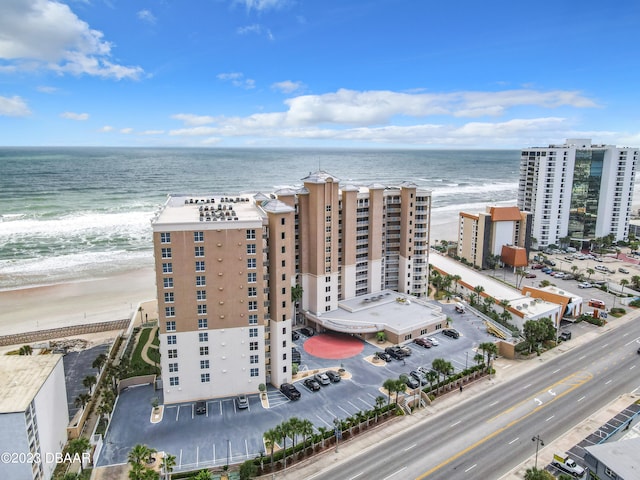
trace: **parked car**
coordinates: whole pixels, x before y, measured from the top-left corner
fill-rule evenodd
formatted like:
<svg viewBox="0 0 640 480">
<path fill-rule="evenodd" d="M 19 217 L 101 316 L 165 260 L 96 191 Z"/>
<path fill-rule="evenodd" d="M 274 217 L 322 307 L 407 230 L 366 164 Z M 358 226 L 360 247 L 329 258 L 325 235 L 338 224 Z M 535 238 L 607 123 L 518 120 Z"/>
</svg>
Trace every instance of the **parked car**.
<svg viewBox="0 0 640 480">
<path fill-rule="evenodd" d="M 439 341 L 434 337 L 428 337 L 428 340 L 431 342 L 432 346 L 437 346 L 439 345 Z"/>
<path fill-rule="evenodd" d="M 299 333 L 296 331 L 292 331 L 292 340 L 295 341 L 299 339 L 300 337 Z"/>
<path fill-rule="evenodd" d="M 407 386 L 412 389 L 415 389 L 420 387 L 420 382 L 410 375 L 402 374 L 399 378 L 404 381 Z"/>
<path fill-rule="evenodd" d="M 411 356 L 412 355 L 412 351 L 411 348 L 405 345 L 402 345 L 398 346 L 403 353 L 404 353 L 405 357 Z"/>
<path fill-rule="evenodd" d="M 238 409 L 246 409 L 249 407 L 249 403 L 248 398 L 246 395 L 242 394 L 236 397 L 236 405 Z"/>
<path fill-rule="evenodd" d="M 548 267 L 543 267 L 541 270 L 542 272 L 547 274 L 552 272 L 552 269 Z"/>
<path fill-rule="evenodd" d="M 546 259 L 542 262 L 545 264 L 550 266 L 554 266 L 556 265 L 555 261 L 548 259 Z"/>
<path fill-rule="evenodd" d="M 544 267 L 544 265 L 542 264 L 536 264 L 532 265 L 532 268 L 535 269 L 543 269 Z"/>
<path fill-rule="evenodd" d="M 298 400 L 301 396 L 300 392 L 299 392 L 295 386 L 289 383 L 283 383 L 280 387 L 280 391 L 288 398 L 293 401 Z"/>
<path fill-rule="evenodd" d="M 618 272 L 625 274 L 629 274 L 629 270 L 626 269 L 621 267 L 622 268 L 618 268 Z"/>
<path fill-rule="evenodd" d="M 392 359 L 391 355 L 385 352 L 380 351 L 375 353 L 375 356 L 382 360 L 383 360 L 386 362 L 390 362 Z"/>
<path fill-rule="evenodd" d="M 571 280 L 575 279 L 574 275 L 570 274 L 566 274 L 562 277 L 564 281 L 565 280 Z"/>
<path fill-rule="evenodd" d="M 432 347 L 432 343 L 426 338 L 420 337 L 414 339 L 414 343 L 421 346 L 425 348 L 430 348 Z"/>
<path fill-rule="evenodd" d="M 332 370 L 328 370 L 327 372 L 326 370 L 326 374 L 333 383 L 337 383 L 341 381 L 341 377 L 339 373 Z"/>
<path fill-rule="evenodd" d="M 571 339 L 571 335 L 572 335 L 570 331 L 568 331 L 564 330 L 566 331 L 561 331 L 559 335 L 559 339 L 565 341 Z"/>
<path fill-rule="evenodd" d="M 536 274 L 532 273 L 529 273 L 525 275 L 525 278 L 531 279 L 532 278 L 536 278 Z"/>
<path fill-rule="evenodd" d="M 393 358 L 397 360 L 401 360 L 405 358 L 406 355 L 405 355 L 404 351 L 397 346 L 391 346 L 393 347 L 389 347 L 385 348 L 385 352 L 388 354 Z"/>
<path fill-rule="evenodd" d="M 595 299 L 590 299 L 588 303 L 589 306 L 600 309 L 606 309 L 605 304 L 603 301 Z"/>
<path fill-rule="evenodd" d="M 315 380 L 320 384 L 323 385 L 329 385 L 331 382 L 330 378 L 328 377 L 326 373 L 318 373 L 314 375 Z"/>
<path fill-rule="evenodd" d="M 299 351 L 294 347 L 292 349 L 292 362 L 294 363 L 298 363 L 298 365 L 301 361 L 301 355 Z"/>
<path fill-rule="evenodd" d="M 195 404 L 195 413 L 198 415 L 206 414 L 207 412 L 207 406 L 205 401 L 197 401 Z"/>
<path fill-rule="evenodd" d="M 422 385 L 426 385 L 427 381 L 425 377 L 421 373 L 416 370 L 412 370 L 410 373 L 410 376 L 417 380 Z"/>
<path fill-rule="evenodd" d="M 445 335 L 455 339 L 458 339 L 459 337 L 460 336 L 458 331 L 454 329 L 443 329 L 442 333 Z"/>
<path fill-rule="evenodd" d="M 594 269 L 600 271 L 607 272 L 609 271 L 607 267 L 603 265 L 596 265 L 595 264 Z"/>
<path fill-rule="evenodd" d="M 565 274 L 561 272 L 556 272 L 554 276 L 556 278 L 560 279 L 564 278 Z"/>
<path fill-rule="evenodd" d="M 310 337 L 314 335 L 314 331 L 312 328 L 308 327 L 304 327 L 299 330 L 299 332 L 302 334 L 308 337 Z"/>
<path fill-rule="evenodd" d="M 585 288 L 591 288 L 593 285 L 591 283 L 587 282 L 580 282 L 582 283 L 578 283 L 578 288 L 584 289 Z"/>
<path fill-rule="evenodd" d="M 310 390 L 313 391 L 319 391 L 321 388 L 320 384 L 313 378 L 309 377 L 311 378 L 306 378 L 303 382 L 304 386 Z"/>
</svg>

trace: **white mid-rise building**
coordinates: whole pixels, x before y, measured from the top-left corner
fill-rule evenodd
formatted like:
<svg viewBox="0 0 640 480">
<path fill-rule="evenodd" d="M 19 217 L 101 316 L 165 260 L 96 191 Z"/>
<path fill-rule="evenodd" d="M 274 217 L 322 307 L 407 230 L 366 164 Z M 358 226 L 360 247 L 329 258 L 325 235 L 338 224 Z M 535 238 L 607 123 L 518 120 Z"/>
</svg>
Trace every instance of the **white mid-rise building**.
<svg viewBox="0 0 640 480">
<path fill-rule="evenodd" d="M 640 149 L 636 147 L 618 147 L 611 145 L 593 145 L 590 139 L 568 139 L 565 144 L 523 149 L 521 154 L 518 207 L 533 214 L 533 225 L 532 234 L 538 246 L 557 245 L 570 242 L 579 248 L 593 239 L 611 235 L 614 240 L 622 240 L 628 237 L 636 168 Z"/>
<path fill-rule="evenodd" d="M 69 420 L 63 361 L 61 355 L 10 356 L 1 355 L 0 362 L 0 451 L 4 455 L 0 466 L 0 478 L 16 480 L 36 480 L 52 478 L 56 465 L 56 454 L 60 454 L 67 440 L 67 428 Z"/>
</svg>

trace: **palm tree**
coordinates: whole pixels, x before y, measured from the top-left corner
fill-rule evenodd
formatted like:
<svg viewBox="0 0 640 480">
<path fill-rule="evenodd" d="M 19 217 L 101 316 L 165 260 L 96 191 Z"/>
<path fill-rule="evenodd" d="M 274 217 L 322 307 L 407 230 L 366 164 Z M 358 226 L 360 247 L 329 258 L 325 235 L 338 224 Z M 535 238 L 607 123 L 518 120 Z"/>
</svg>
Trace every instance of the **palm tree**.
<svg viewBox="0 0 640 480">
<path fill-rule="evenodd" d="M 394 391 L 395 385 L 395 380 L 393 379 L 388 379 L 386 380 L 385 380 L 382 386 L 388 392 L 387 405 L 389 405 L 391 400 L 391 395 L 395 390 Z"/>
<path fill-rule="evenodd" d="M 151 448 L 146 445 L 140 444 L 136 444 L 129 453 L 128 458 L 128 462 L 133 465 L 135 464 L 146 465 L 150 459 L 153 453 L 156 453 L 156 450 Z"/>
<path fill-rule="evenodd" d="M 29 345 L 25 345 L 19 348 L 19 355 L 32 355 L 33 351 L 31 346 Z"/>
<path fill-rule="evenodd" d="M 324 448 L 325 444 L 325 436 L 328 431 L 329 431 L 327 427 L 322 426 L 318 428 L 319 433 L 321 437 L 321 447 Z"/>
<path fill-rule="evenodd" d="M 212 475 L 207 469 L 199 471 L 195 476 L 189 477 L 193 480 L 210 480 L 212 479 Z"/>
<path fill-rule="evenodd" d="M 534 467 L 526 470 L 524 478 L 526 480 L 554 480 L 555 477 L 544 469 L 540 470 Z"/>
<path fill-rule="evenodd" d="M 458 282 L 461 280 L 461 276 L 459 275 L 453 275 L 452 278 L 453 284 L 454 282 L 455 294 L 457 295 Z"/>
<path fill-rule="evenodd" d="M 475 298 L 477 299 L 473 302 L 475 303 L 479 303 L 480 296 L 483 291 L 484 293 L 484 288 L 480 285 L 476 285 L 478 286 L 474 287 L 474 291 L 476 295 Z"/>
<path fill-rule="evenodd" d="M 311 436 L 313 435 L 313 424 L 310 420 L 306 419 L 305 419 L 301 421 L 299 432 L 303 437 L 303 444 L 306 449 L 306 447 L 307 439 Z"/>
<path fill-rule="evenodd" d="M 620 282 L 619 282 L 622 287 L 621 291 L 621 295 L 623 295 L 624 289 L 625 286 L 629 285 L 630 282 L 626 279 L 621 279 Z"/>
<path fill-rule="evenodd" d="M 480 365 L 484 360 L 484 355 L 482 354 L 476 353 L 474 356 L 473 360 L 475 361 L 477 365 Z"/>
<path fill-rule="evenodd" d="M 595 272 L 595 270 L 591 268 L 587 268 L 586 271 L 586 272 L 588 275 L 589 280 L 591 277 Z"/>
<path fill-rule="evenodd" d="M 278 440 L 279 440 L 279 432 L 275 429 L 270 429 L 266 431 L 263 435 L 265 442 L 265 446 L 270 450 L 271 462 L 271 468 L 273 471 L 274 455 L 274 450 Z"/>
<path fill-rule="evenodd" d="M 483 353 L 487 355 L 487 359 L 485 364 L 488 369 L 489 367 L 490 361 L 492 357 L 493 356 L 497 355 L 498 350 L 496 344 L 492 342 L 483 342 L 478 347 Z"/>
<path fill-rule="evenodd" d="M 88 393 L 83 393 L 78 395 L 74 401 L 74 404 L 76 407 L 84 409 L 87 404 L 91 398 L 91 397 Z"/>
<path fill-rule="evenodd" d="M 405 381 L 401 378 L 397 380 L 395 380 L 395 385 L 394 390 L 396 394 L 395 401 L 396 405 L 398 402 L 398 397 L 399 393 L 405 392 L 407 388 L 407 383 L 406 385 Z"/>
<path fill-rule="evenodd" d="M 375 421 L 377 424 L 378 420 L 378 415 L 380 410 L 384 404 L 385 400 L 383 396 L 377 396 L 375 400 L 375 408 L 374 406 L 375 414 Z"/>
<path fill-rule="evenodd" d="M 636 289 L 640 289 L 640 275 L 635 275 L 631 277 L 631 282 L 635 290 Z"/>
<path fill-rule="evenodd" d="M 438 380 L 438 374 L 437 372 L 433 370 L 429 370 L 425 375 L 425 377 L 429 383 L 430 387 L 430 391 L 432 391 L 433 387 L 433 383 Z"/>
<path fill-rule="evenodd" d="M 302 421 L 298 418 L 294 416 L 289 419 L 287 423 L 289 428 L 289 435 L 292 440 L 293 452 L 295 455 L 295 449 L 297 441 L 297 435 L 300 431 Z"/>
<path fill-rule="evenodd" d="M 96 357 L 92 364 L 92 368 L 100 370 L 107 360 L 107 356 L 103 353 Z"/>
<path fill-rule="evenodd" d="M 74 458 L 82 458 L 84 453 L 85 452 L 91 449 L 91 444 L 88 438 L 81 437 L 70 440 L 68 444 L 68 453 Z M 81 459 L 80 464 L 80 468 L 82 474 L 83 471 L 83 463 Z"/>
<path fill-rule="evenodd" d="M 93 375 L 88 375 L 86 376 L 85 376 L 82 382 L 85 387 L 91 392 L 91 388 L 97 383 L 97 378 Z"/>
<path fill-rule="evenodd" d="M 176 456 L 165 453 L 162 460 L 161 466 L 161 470 L 164 474 L 166 480 L 169 480 L 170 474 L 173 470 L 176 465 Z"/>
</svg>

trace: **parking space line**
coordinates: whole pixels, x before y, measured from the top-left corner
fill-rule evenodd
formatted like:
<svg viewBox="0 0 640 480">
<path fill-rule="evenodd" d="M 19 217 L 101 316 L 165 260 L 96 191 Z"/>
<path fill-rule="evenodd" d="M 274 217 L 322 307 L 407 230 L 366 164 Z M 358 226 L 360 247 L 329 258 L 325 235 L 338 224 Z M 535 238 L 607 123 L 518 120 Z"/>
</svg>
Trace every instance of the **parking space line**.
<svg viewBox="0 0 640 480">
<path fill-rule="evenodd" d="M 248 442 L 246 438 L 245 439 L 245 454 L 248 459 L 249 457 L 249 451 Z"/>
<path fill-rule="evenodd" d="M 320 417 L 320 416 L 316 414 L 316 417 L 322 422 L 329 427 L 330 427 L 333 425 L 326 421 L 325 421 L 323 417 Z"/>
<path fill-rule="evenodd" d="M 220 408 L 220 415 L 224 415 L 223 414 L 222 402 L 221 401 L 219 402 Z"/>
<path fill-rule="evenodd" d="M 196 467 L 199 463 L 199 446 L 196 446 Z"/>
<path fill-rule="evenodd" d="M 216 454 L 215 443 L 213 443 L 212 445 L 213 461 L 215 465 L 216 458 Z"/>
<path fill-rule="evenodd" d="M 179 404 L 176 410 L 176 419 L 174 420 L 178 421 L 180 407 Z"/>
<path fill-rule="evenodd" d="M 180 449 L 179 456 L 178 466 L 180 467 L 182 464 L 182 449 Z"/>
<path fill-rule="evenodd" d="M 348 403 L 358 410 L 359 412 L 360 408 L 360 407 L 357 406 L 350 401 L 347 401 L 347 403 Z"/>
<path fill-rule="evenodd" d="M 344 409 L 340 406 L 338 404 L 338 408 L 340 409 L 348 415 L 346 416 L 350 416 L 351 414 L 350 412 Z"/>
</svg>

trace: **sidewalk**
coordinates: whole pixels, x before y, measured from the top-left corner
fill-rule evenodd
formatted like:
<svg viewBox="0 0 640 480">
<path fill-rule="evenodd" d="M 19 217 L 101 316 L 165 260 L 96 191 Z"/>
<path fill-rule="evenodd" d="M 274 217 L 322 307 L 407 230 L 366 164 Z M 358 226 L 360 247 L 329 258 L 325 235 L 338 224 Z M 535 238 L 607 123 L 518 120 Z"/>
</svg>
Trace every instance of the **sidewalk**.
<svg viewBox="0 0 640 480">
<path fill-rule="evenodd" d="M 588 342 L 602 334 L 639 317 L 640 313 L 634 310 L 620 318 L 612 320 L 603 327 L 596 329 L 529 360 L 508 360 L 500 358 L 493 362 L 496 372 L 490 379 L 484 379 L 466 387 L 462 393 L 456 392 L 439 399 L 430 406 L 386 423 L 378 428 L 374 428 L 350 441 L 340 444 L 337 453 L 332 449 L 298 463 L 284 471 L 276 473 L 275 477 L 279 479 L 294 480 L 310 477 L 338 463 L 346 461 L 351 457 L 359 454 L 385 441 L 391 440 L 419 422 L 431 417 L 442 414 L 454 405 L 470 402 L 483 393 L 530 371 L 564 353 Z M 571 429 L 563 436 L 548 444 L 538 452 L 538 466 L 549 464 L 555 450 L 568 450 L 626 407 L 640 397 L 636 395 L 625 395 Z M 524 472 L 534 464 L 533 456 L 504 476 L 500 480 L 521 480 L 524 476 Z M 269 474 L 258 478 L 267 479 L 273 476 Z"/>
</svg>

